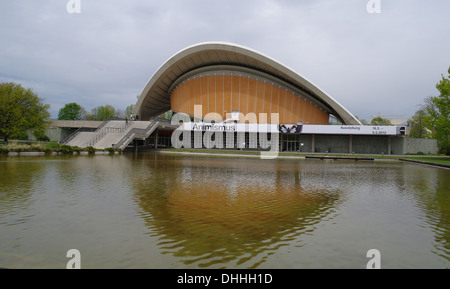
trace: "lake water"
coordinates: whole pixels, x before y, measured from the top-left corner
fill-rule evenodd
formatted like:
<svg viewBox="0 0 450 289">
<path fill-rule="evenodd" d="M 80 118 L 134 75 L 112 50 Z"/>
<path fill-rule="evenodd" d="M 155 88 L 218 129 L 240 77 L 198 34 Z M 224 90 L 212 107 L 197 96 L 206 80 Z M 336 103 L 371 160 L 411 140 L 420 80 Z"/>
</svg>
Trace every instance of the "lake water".
<svg viewBox="0 0 450 289">
<path fill-rule="evenodd" d="M 450 268 L 450 170 L 394 161 L 339 161 L 302 159 L 285 159 L 265 160 L 247 157 L 196 156 L 162 153 L 127 153 L 122 155 L 13 157 L 0 156 L 0 267 L 13 268 L 65 268 L 70 259 L 65 255 L 70 248 L 80 250 L 81 268 L 365 268 L 370 259 L 366 255 L 370 249 L 378 249 L 381 255 L 381 268 Z"/>
</svg>

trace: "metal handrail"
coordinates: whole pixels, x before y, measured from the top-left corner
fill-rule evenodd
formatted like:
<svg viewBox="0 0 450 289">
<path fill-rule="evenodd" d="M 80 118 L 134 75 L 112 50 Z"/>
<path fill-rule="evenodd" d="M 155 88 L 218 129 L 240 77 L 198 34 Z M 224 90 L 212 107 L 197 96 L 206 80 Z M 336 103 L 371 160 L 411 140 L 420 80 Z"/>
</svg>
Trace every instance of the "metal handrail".
<svg viewBox="0 0 450 289">
<path fill-rule="evenodd" d="M 61 143 L 67 144 L 82 132 L 92 132 L 96 133 L 86 142 L 86 147 L 93 146 L 99 142 L 106 134 L 111 133 L 124 133 L 133 122 L 132 120 L 128 121 L 128 122 L 124 119 L 113 117 L 104 121 L 94 130 L 87 128 L 80 128 L 68 137 Z M 160 123 L 170 124 L 170 120 L 165 119 L 157 117 L 155 117 L 146 128 L 142 129 L 137 128 L 133 128 L 116 144 L 116 148 L 122 146 L 125 141 L 129 140 L 130 137 L 137 134 L 147 134 L 152 128 Z M 121 127 L 108 127 L 107 124 L 111 121 L 115 120 L 120 120 L 125 122 Z"/>
<path fill-rule="evenodd" d="M 115 117 L 111 117 L 101 123 L 94 131 L 92 131 L 92 128 L 86 128 L 82 127 L 78 129 L 61 142 L 59 143 L 63 144 L 67 144 L 68 143 L 76 137 L 79 133 L 83 132 L 97 132 L 101 130 L 109 121 L 114 120 L 123 120 L 120 118 Z"/>
<path fill-rule="evenodd" d="M 72 140 L 79 134 L 82 132 L 93 132 L 93 130 L 94 129 L 90 128 L 81 127 L 67 137 L 62 141 L 59 143 L 63 144 L 67 144 Z"/>
<path fill-rule="evenodd" d="M 115 147 L 123 149 L 122 146 L 128 145 L 129 144 L 129 140 L 133 138 L 137 134 L 142 134 L 146 135 L 150 133 L 149 132 L 159 124 L 159 120 L 153 120 L 147 127 L 147 128 L 142 129 L 138 128 L 134 128 L 129 131 L 115 146 Z M 125 142 L 128 141 L 127 143 Z"/>
<path fill-rule="evenodd" d="M 127 128 L 130 124 L 130 122 L 124 122 L 126 123 L 122 126 L 118 128 L 108 127 L 106 127 L 106 122 L 101 128 L 91 139 L 88 143 L 87 146 L 93 146 L 98 142 L 108 133 L 123 133 Z M 107 121 L 111 121 L 111 119 Z"/>
</svg>

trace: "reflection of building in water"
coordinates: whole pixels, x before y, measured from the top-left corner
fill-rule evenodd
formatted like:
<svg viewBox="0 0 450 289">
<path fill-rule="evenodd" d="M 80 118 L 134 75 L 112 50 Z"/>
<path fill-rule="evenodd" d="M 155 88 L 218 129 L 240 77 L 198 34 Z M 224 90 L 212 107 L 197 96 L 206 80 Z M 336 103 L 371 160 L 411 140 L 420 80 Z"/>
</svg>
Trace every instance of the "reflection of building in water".
<svg viewBox="0 0 450 289">
<path fill-rule="evenodd" d="M 339 198 L 335 193 L 302 189 L 298 164 L 282 169 L 275 163 L 266 163 L 264 167 L 248 159 L 229 161 L 217 159 L 181 159 L 182 164 L 179 169 L 172 165 L 170 180 L 167 177 L 163 184 L 158 176 L 163 171 L 155 170 L 147 179 L 134 182 L 137 203 L 142 209 L 142 215 L 148 226 L 160 236 L 159 245 L 170 253 L 181 258 L 185 264 L 195 263 L 199 266 L 216 266 L 221 267 L 233 264 L 249 267 L 256 267 L 279 247 L 296 243 L 301 246 L 299 236 L 329 215 Z M 235 165 L 236 161 L 240 163 L 237 170 Z"/>
</svg>

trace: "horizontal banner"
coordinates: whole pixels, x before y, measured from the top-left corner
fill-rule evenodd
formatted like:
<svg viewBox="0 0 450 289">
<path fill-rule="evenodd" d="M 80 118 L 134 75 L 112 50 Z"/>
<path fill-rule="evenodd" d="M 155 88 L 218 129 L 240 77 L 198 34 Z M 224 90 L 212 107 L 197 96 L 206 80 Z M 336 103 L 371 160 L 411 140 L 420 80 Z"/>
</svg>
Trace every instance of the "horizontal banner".
<svg viewBox="0 0 450 289">
<path fill-rule="evenodd" d="M 239 132 L 262 133 L 279 133 L 279 129 L 278 124 L 262 124 L 228 123 L 202 123 L 204 122 L 195 123 L 189 122 L 191 123 L 183 123 L 179 130 L 187 131 L 222 132 Z"/>
<path fill-rule="evenodd" d="M 284 124 L 280 125 L 274 124 L 256 124 L 234 123 L 208 123 L 200 122 L 196 123 L 190 122 L 188 123 L 183 123 L 179 129 L 185 131 L 233 132 L 268 133 L 299 134 L 330 134 L 353 135 L 405 135 L 406 128 L 398 126 L 369 126 L 347 125 L 300 125 Z"/>
<path fill-rule="evenodd" d="M 303 125 L 302 128 L 297 128 L 296 130 L 303 134 L 333 134 L 356 135 L 404 135 L 405 127 L 393 126 L 370 126 L 348 125 Z M 296 125 L 299 127 L 300 125 Z"/>
</svg>

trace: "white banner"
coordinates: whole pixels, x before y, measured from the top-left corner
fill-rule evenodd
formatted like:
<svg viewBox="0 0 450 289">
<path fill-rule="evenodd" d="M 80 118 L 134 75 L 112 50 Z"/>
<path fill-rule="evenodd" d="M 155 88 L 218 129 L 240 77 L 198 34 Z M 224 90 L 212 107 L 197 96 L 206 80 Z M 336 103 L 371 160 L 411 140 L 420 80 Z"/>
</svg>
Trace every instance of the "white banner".
<svg viewBox="0 0 450 289">
<path fill-rule="evenodd" d="M 221 132 L 251 132 L 258 133 L 256 132 L 265 133 L 279 133 L 279 129 L 277 124 L 255 124 L 233 123 L 207 123 L 201 122 L 195 123 L 189 122 L 191 123 L 183 123 L 180 129 L 184 131 L 198 131 Z"/>
<path fill-rule="evenodd" d="M 180 130 L 187 131 L 198 131 L 221 132 L 252 132 L 294 134 L 329 134 L 352 135 L 402 135 L 401 131 L 405 127 L 393 126 L 369 126 L 347 125 L 288 125 L 266 124 L 255 124 L 233 123 L 218 123 L 191 122 L 182 124 Z"/>
<path fill-rule="evenodd" d="M 299 129 L 301 134 L 334 134 L 357 135 L 400 135 L 400 127 L 396 126 L 370 126 L 348 125 L 303 125 L 301 129 Z"/>
</svg>

